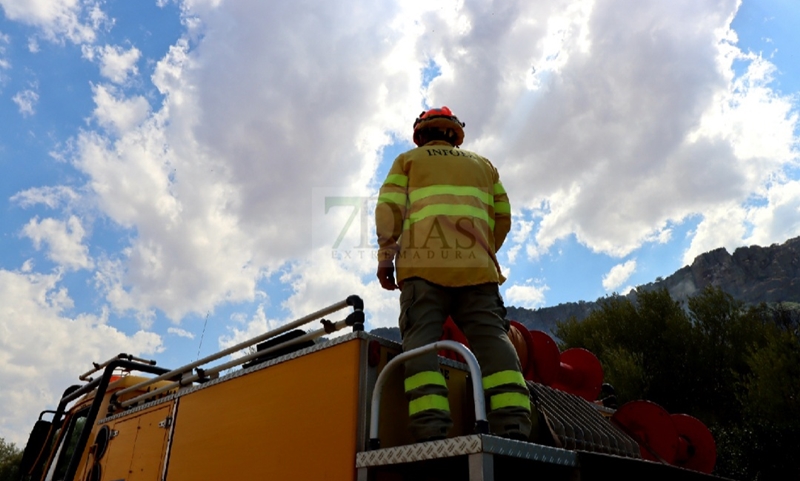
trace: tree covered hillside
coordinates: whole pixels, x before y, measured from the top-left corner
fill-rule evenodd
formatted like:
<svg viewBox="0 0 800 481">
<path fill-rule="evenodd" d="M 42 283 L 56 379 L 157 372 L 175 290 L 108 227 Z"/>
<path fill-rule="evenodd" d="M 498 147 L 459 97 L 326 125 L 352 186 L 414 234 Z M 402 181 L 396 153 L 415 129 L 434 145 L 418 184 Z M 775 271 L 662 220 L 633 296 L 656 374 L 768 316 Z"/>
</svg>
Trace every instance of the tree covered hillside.
<svg viewBox="0 0 800 481">
<path fill-rule="evenodd" d="M 672 413 L 687 413 L 700 419 L 709 426 L 716 439 L 718 454 L 716 474 L 739 480 L 777 480 L 800 479 L 800 370 L 800 314 L 781 305 L 771 307 L 764 303 L 749 307 L 718 288 L 708 286 L 684 303 L 674 299 L 666 289 L 648 291 L 639 288 L 635 300 L 616 296 L 602 301 L 599 308 L 582 321 L 574 317 L 558 325 L 555 332 L 562 342 L 561 348 L 582 347 L 594 352 L 602 363 L 606 381 L 616 388 L 619 404 L 636 399 L 646 399 L 656 402 Z"/>
</svg>

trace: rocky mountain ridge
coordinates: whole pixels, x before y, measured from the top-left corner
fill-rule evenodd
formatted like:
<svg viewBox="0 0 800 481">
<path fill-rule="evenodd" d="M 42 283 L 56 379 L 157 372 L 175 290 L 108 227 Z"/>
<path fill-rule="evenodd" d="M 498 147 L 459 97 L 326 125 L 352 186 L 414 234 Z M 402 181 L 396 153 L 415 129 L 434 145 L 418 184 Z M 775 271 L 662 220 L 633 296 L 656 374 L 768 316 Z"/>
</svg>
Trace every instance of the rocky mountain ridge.
<svg viewBox="0 0 800 481">
<path fill-rule="evenodd" d="M 737 299 L 749 304 L 768 303 L 800 303 L 800 236 L 779 244 L 773 244 L 767 247 L 756 246 L 740 247 L 731 254 L 724 248 L 719 248 L 697 256 L 691 265 L 683 267 L 670 276 L 638 287 L 647 290 L 666 288 L 674 299 L 683 301 L 710 285 L 720 288 Z M 552 332 L 558 322 L 574 317 L 583 319 L 600 306 L 598 301 L 566 303 L 534 310 L 509 306 L 508 318 L 517 320 L 529 328 Z M 634 293 L 626 297 L 635 297 Z"/>
<path fill-rule="evenodd" d="M 754 246 L 740 247 L 731 254 L 724 248 L 719 248 L 697 256 L 691 265 L 683 267 L 668 277 L 637 287 L 646 290 L 666 288 L 674 299 L 684 301 L 709 285 L 717 286 L 735 298 L 749 304 L 766 303 L 800 303 L 800 236 L 779 244 L 774 244 L 768 247 Z M 507 318 L 518 321 L 528 328 L 553 333 L 557 323 L 573 317 L 582 320 L 599 307 L 602 300 L 571 302 L 533 310 L 509 305 Z M 389 339 L 400 341 L 398 327 L 374 329 L 372 333 Z M 627 294 L 630 299 L 636 294 Z"/>
</svg>

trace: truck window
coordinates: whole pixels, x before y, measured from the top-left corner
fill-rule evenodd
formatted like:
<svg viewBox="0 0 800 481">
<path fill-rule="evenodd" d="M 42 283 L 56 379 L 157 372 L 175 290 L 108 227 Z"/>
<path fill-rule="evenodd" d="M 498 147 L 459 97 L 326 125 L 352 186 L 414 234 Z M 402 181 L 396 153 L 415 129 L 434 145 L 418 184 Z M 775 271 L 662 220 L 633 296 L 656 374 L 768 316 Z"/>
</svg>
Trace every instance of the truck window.
<svg viewBox="0 0 800 481">
<path fill-rule="evenodd" d="M 84 409 L 71 417 L 68 421 L 65 432 L 59 441 L 58 449 L 56 455 L 56 462 L 53 463 L 44 481 L 62 481 L 65 474 L 81 433 L 85 425 L 89 409 Z"/>
</svg>

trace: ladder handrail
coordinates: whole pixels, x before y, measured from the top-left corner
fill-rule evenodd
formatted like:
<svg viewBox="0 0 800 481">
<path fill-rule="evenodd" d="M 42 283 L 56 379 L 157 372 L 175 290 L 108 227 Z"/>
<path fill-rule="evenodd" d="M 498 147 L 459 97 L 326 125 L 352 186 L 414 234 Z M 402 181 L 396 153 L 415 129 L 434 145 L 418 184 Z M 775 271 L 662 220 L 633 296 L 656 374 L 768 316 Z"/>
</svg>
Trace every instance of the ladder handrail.
<svg viewBox="0 0 800 481">
<path fill-rule="evenodd" d="M 443 340 L 401 353 L 389 361 L 378 376 L 373 391 L 371 404 L 369 449 L 377 449 L 381 446 L 378 436 L 379 413 L 381 396 L 384 385 L 390 374 L 395 368 L 411 358 L 417 357 L 432 351 L 437 351 L 442 349 L 454 351 L 461 355 L 465 360 L 473 379 L 472 386 L 474 401 L 476 424 L 476 432 L 484 434 L 488 433 L 488 421 L 486 415 L 485 401 L 483 392 L 481 368 L 474 354 L 464 345 L 451 340 Z"/>
<path fill-rule="evenodd" d="M 216 353 L 163 374 L 146 380 L 116 392 L 115 399 L 125 394 L 143 388 L 163 380 L 181 378 L 185 373 L 190 372 L 195 368 L 221 358 L 268 339 L 308 323 L 352 305 L 355 311 L 363 311 L 363 301 L 357 296 L 350 296 L 346 299 L 338 302 L 280 327 Z"/>
</svg>

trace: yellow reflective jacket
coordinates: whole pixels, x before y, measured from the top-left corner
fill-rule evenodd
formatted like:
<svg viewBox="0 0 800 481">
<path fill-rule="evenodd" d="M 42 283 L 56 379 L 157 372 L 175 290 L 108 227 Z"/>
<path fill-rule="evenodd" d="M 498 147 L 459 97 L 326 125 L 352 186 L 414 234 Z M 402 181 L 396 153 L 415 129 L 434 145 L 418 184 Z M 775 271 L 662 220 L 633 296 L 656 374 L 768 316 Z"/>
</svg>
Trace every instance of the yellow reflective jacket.
<svg viewBox="0 0 800 481">
<path fill-rule="evenodd" d="M 376 225 L 379 247 L 378 260 L 395 259 L 398 282 L 413 277 L 419 277 L 439 285 L 454 287 L 504 281 L 496 255 L 510 229 L 511 222 L 510 205 L 496 169 L 486 158 L 472 152 L 455 148 L 442 141 L 435 141 L 404 153 L 396 158 L 381 188 L 376 209 Z"/>
</svg>

